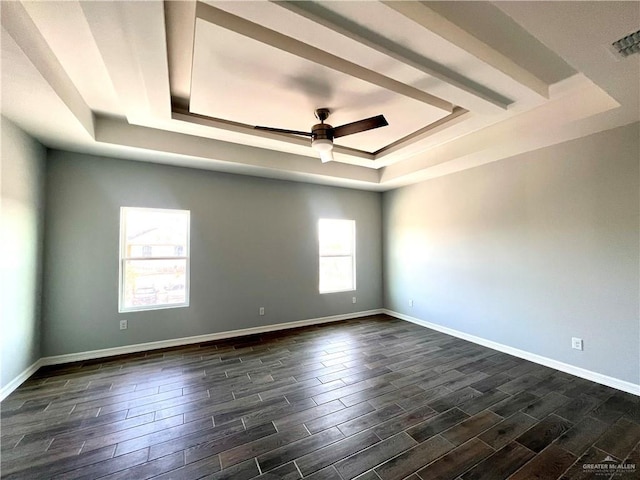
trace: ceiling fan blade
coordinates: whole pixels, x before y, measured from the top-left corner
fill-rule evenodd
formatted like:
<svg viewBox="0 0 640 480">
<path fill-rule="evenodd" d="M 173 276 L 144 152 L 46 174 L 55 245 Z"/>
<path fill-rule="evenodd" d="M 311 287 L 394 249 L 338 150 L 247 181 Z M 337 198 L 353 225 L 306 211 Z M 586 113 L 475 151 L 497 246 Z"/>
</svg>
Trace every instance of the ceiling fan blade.
<svg viewBox="0 0 640 480">
<path fill-rule="evenodd" d="M 322 163 L 326 163 L 334 160 L 332 151 L 330 150 L 328 151 L 324 151 L 320 152 L 320 158 Z"/>
<path fill-rule="evenodd" d="M 350 123 L 334 128 L 334 133 L 333 137 L 337 138 L 373 129 L 389 125 L 383 115 L 376 116 Z"/>
<path fill-rule="evenodd" d="M 290 134 L 306 136 L 311 137 L 313 133 L 309 132 L 297 131 L 293 130 L 283 129 L 268 127 L 259 126 L 255 126 L 254 129 L 262 130 L 267 131 L 278 133 Z"/>
</svg>

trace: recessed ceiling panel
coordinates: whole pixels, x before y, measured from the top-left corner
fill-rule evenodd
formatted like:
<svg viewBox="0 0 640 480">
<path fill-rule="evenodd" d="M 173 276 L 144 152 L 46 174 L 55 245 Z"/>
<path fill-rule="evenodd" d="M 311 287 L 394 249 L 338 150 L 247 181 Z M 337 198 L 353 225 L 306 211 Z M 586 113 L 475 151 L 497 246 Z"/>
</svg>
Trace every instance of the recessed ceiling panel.
<svg viewBox="0 0 640 480">
<path fill-rule="evenodd" d="M 316 108 L 327 107 L 333 112 L 327 122 L 336 126 L 380 114 L 384 114 L 390 126 L 337 139 L 336 144 L 371 152 L 375 151 L 447 115 L 444 111 L 412 98 L 407 97 L 270 46 L 234 32 L 198 19 L 196 25 L 190 108 L 191 112 L 240 123 L 306 131 L 310 131 L 313 124 L 318 123 L 313 114 Z"/>
</svg>

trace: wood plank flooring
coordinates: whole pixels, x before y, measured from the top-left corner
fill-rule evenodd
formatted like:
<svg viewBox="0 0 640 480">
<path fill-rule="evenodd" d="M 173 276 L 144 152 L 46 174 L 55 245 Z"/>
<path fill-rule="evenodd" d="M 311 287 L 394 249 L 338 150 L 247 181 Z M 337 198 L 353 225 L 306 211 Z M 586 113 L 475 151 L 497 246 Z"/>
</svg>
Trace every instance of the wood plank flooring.
<svg viewBox="0 0 640 480">
<path fill-rule="evenodd" d="M 585 471 L 583 464 L 599 463 L 611 456 L 610 464 L 640 462 L 640 405 L 637 397 L 406 322 L 382 315 L 330 324 L 40 369 L 1 404 L 1 475 L 3 479 L 207 479 L 414 480 L 490 480 L 610 478 Z M 616 479 L 640 478 L 640 464 L 636 470 L 620 474 Z"/>
</svg>

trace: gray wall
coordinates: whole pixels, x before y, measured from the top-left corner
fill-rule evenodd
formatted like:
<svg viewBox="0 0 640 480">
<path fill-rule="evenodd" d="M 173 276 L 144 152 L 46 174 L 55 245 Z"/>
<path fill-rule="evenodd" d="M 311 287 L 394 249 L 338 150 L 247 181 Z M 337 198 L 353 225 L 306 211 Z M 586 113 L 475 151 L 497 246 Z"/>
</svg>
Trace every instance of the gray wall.
<svg viewBox="0 0 640 480">
<path fill-rule="evenodd" d="M 639 280 L 639 127 L 637 123 L 383 194 L 384 270 L 385 307 L 404 314 L 630 382 L 640 383 Z M 584 338 L 584 351 L 571 350 L 571 336 Z"/>
<path fill-rule="evenodd" d="M 4 117 L 0 117 L 1 143 L 0 182 L 1 186 L 0 245 L 0 263 L 2 267 L 0 294 L 1 298 L 0 355 L 0 388 L 4 387 L 40 358 L 40 311 L 42 234 L 43 229 L 44 174 L 46 153 L 45 148 Z"/>
<path fill-rule="evenodd" d="M 50 150 L 48 160 L 45 248 L 45 288 L 43 306 L 43 355 L 48 356 L 212 333 L 382 308 L 381 194 L 377 193 L 217 173 L 89 156 Z M 121 206 L 187 209 L 191 211 L 191 290 L 190 307 L 123 314 L 118 313 L 118 267 L 119 211 Z M 318 294 L 317 221 L 319 217 L 342 217 L 355 219 L 357 223 L 357 291 L 322 295 Z M 119 319 L 129 319 L 129 330 L 119 331 Z M 266 316 L 258 316 L 259 306 L 265 306 Z M 355 294 L 358 304 L 351 304 Z"/>
</svg>

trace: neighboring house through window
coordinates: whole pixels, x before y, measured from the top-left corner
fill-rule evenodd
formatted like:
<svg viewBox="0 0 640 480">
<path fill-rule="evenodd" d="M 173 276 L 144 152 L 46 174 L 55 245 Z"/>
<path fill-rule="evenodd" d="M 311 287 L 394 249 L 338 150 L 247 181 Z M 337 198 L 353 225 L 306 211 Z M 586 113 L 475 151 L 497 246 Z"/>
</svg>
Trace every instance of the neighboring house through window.
<svg viewBox="0 0 640 480">
<path fill-rule="evenodd" d="M 189 235 L 190 211 L 180 210 L 122 207 L 120 214 L 120 254 L 119 311 L 123 312 L 189 306 Z"/>
<path fill-rule="evenodd" d="M 328 293 L 356 290 L 355 251 L 355 240 L 356 226 L 354 220 L 334 219 L 320 219 L 318 224 L 319 244 L 319 293 Z"/>
</svg>

